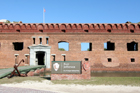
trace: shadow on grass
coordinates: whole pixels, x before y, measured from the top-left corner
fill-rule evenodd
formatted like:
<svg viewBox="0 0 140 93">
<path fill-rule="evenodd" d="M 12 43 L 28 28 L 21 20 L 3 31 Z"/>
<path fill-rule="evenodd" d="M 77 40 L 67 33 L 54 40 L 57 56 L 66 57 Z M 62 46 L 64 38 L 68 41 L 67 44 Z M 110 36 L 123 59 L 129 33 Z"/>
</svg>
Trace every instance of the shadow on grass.
<svg viewBox="0 0 140 93">
<path fill-rule="evenodd" d="M 46 76 L 42 77 L 41 78 L 49 80 L 51 80 L 51 77 L 44 77 Z"/>
</svg>

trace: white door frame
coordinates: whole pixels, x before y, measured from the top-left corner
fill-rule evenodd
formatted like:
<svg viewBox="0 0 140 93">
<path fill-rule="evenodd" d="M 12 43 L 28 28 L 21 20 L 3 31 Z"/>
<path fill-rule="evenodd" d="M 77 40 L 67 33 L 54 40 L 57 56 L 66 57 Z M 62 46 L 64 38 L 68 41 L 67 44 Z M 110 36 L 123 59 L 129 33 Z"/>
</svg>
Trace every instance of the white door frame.
<svg viewBox="0 0 140 93">
<path fill-rule="evenodd" d="M 51 46 L 37 45 L 35 46 L 29 46 L 30 52 L 30 65 L 36 65 L 36 52 L 41 51 L 41 52 L 45 52 L 45 57 L 44 55 L 46 68 L 50 68 L 50 52 Z"/>
</svg>

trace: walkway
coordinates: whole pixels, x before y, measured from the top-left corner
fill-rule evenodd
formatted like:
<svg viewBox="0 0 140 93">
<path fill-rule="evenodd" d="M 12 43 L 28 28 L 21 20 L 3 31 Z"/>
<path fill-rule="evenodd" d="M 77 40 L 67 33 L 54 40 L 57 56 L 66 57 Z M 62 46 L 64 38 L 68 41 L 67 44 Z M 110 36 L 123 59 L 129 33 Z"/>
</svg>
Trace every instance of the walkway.
<svg viewBox="0 0 140 93">
<path fill-rule="evenodd" d="M 53 92 L 41 90 L 30 89 L 26 88 L 22 88 L 10 87 L 0 86 L 0 93 L 55 93 L 57 92 Z"/>
<path fill-rule="evenodd" d="M 43 68 L 47 67 L 44 65 L 40 65 L 36 66 L 24 66 L 18 67 L 18 69 L 20 73 L 25 72 L 29 72 L 30 70 L 34 70 Z M 9 75 L 10 73 L 11 75 L 11 72 L 15 69 L 13 68 L 8 68 L 6 69 L 0 69 L 0 79 Z"/>
</svg>

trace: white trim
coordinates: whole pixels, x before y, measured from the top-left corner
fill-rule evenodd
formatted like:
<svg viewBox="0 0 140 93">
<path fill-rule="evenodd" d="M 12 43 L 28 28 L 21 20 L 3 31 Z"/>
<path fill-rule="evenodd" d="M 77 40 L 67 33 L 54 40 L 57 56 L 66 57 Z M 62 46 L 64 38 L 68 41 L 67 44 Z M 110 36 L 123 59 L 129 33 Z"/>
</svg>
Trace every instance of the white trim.
<svg viewBox="0 0 140 93">
<path fill-rule="evenodd" d="M 49 36 L 44 37 L 47 38 L 49 38 Z"/>
<path fill-rule="evenodd" d="M 18 56 L 20 54 L 15 54 L 13 55 Z"/>
<path fill-rule="evenodd" d="M 36 38 L 36 36 L 32 36 L 32 38 Z"/>
<path fill-rule="evenodd" d="M 62 54 L 60 55 L 65 56 L 67 54 Z"/>
<path fill-rule="evenodd" d="M 38 38 L 43 38 L 43 36 L 39 36 Z"/>
</svg>

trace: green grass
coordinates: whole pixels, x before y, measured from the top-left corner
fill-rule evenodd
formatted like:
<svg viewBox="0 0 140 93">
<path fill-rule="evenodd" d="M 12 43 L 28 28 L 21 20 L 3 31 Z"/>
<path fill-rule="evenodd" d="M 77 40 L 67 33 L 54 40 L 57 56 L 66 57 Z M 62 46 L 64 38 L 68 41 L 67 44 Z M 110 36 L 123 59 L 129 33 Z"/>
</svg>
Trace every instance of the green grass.
<svg viewBox="0 0 140 93">
<path fill-rule="evenodd" d="M 91 77 L 91 79 L 89 80 L 57 80 L 51 81 L 55 84 L 73 84 L 88 85 L 129 85 L 136 86 L 140 86 L 140 77 Z M 0 79 L 0 84 L 12 83 L 16 82 L 18 83 L 29 80 L 33 81 L 37 81 L 41 82 L 42 80 L 46 80 L 48 79 L 37 76 L 35 77 L 36 76 L 32 77 L 14 77 L 9 79 L 7 78 Z"/>
<path fill-rule="evenodd" d="M 140 86 L 140 77 L 91 77 L 91 79 L 89 80 L 59 80 L 51 81 L 55 84 L 73 84 L 88 85 L 129 85 L 136 86 Z"/>
<path fill-rule="evenodd" d="M 20 83 L 24 81 L 30 80 L 33 81 L 37 81 L 41 82 L 42 80 L 46 80 L 46 79 L 39 77 L 34 77 L 36 76 L 32 77 L 14 77 L 9 79 L 7 78 L 0 79 L 0 84 L 4 84 L 13 83 Z"/>
</svg>

